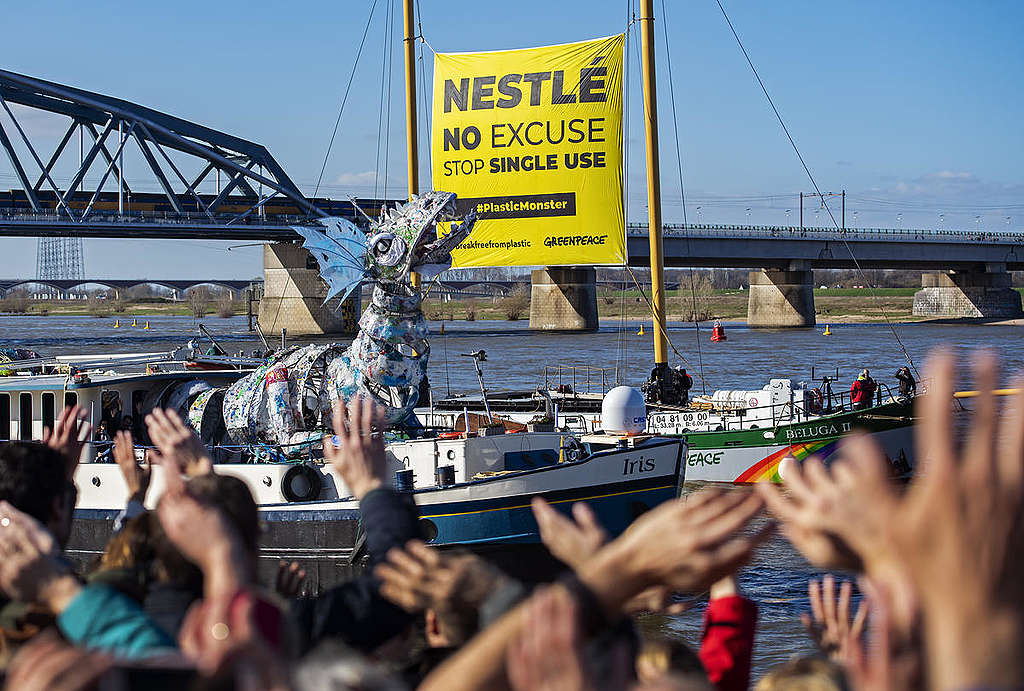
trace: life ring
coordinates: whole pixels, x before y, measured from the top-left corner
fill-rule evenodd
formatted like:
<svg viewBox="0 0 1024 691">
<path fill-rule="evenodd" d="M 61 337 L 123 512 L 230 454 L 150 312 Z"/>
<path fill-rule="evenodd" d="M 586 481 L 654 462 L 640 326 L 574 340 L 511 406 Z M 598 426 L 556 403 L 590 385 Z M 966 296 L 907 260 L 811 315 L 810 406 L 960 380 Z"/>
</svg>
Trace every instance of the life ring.
<svg viewBox="0 0 1024 691">
<path fill-rule="evenodd" d="M 810 394 L 807 403 L 808 412 L 812 414 L 818 414 L 823 410 L 824 396 L 820 389 L 816 387 L 809 392 Z"/>
<path fill-rule="evenodd" d="M 439 433 L 438 436 L 439 439 L 457 439 L 462 438 L 464 432 L 445 432 L 443 433 Z"/>
<path fill-rule="evenodd" d="M 289 502 L 298 502 L 311 501 L 319 497 L 323 482 L 321 474 L 311 466 L 304 464 L 298 464 L 290 467 L 285 473 L 281 481 L 281 487 L 282 493 Z"/>
</svg>

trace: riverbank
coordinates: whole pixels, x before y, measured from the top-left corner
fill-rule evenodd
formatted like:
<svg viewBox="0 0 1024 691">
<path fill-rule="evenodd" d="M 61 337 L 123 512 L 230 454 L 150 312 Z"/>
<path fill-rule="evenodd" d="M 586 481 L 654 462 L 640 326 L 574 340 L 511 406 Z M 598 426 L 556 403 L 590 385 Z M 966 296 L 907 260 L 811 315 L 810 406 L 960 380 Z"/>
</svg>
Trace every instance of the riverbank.
<svg viewBox="0 0 1024 691">
<path fill-rule="evenodd" d="M 882 323 L 886 321 L 900 322 L 971 323 L 1024 325 L 1024 319 L 998 320 L 936 320 L 912 315 L 913 297 L 918 288 L 880 288 L 875 290 L 848 288 L 844 289 L 815 289 L 814 294 L 817 323 Z M 230 303 L 218 302 L 199 307 L 183 301 L 160 300 L 151 298 L 142 301 L 52 300 L 24 302 L 11 309 L 0 299 L 0 314 L 40 316 L 88 316 L 117 319 L 168 316 L 187 316 L 211 318 L 244 315 L 246 307 L 240 300 Z M 507 297 L 479 298 L 445 301 L 428 296 L 423 302 L 423 310 L 428 319 L 439 321 L 515 321 L 529 320 L 530 298 L 526 290 Z M 667 291 L 667 316 L 669 321 L 691 321 L 695 310 L 702 321 L 720 320 L 741 323 L 746 321 L 748 296 L 747 290 L 702 290 L 692 294 L 687 290 Z M 647 295 L 633 291 L 600 291 L 598 298 L 598 312 L 601 322 L 610 323 L 618 321 L 649 322 L 652 317 Z"/>
<path fill-rule="evenodd" d="M 68 316 L 89 316 L 101 319 L 124 319 L 168 316 L 211 317 L 220 317 L 227 318 L 245 313 L 245 305 L 240 301 L 211 303 L 207 305 L 196 305 L 181 301 L 149 299 L 143 301 L 85 300 L 12 300 L 15 304 L 7 305 L 5 300 L 0 300 L 0 314 L 7 316 L 47 316 L 57 318 Z"/>
<path fill-rule="evenodd" d="M 912 314 L 913 296 L 917 288 L 883 288 L 871 292 L 866 289 L 818 289 L 814 290 L 817 321 L 823 323 L 878 323 L 886 321 L 917 322 L 927 320 Z M 733 322 L 746 322 L 748 295 L 746 290 L 726 290 L 702 291 L 692 294 L 686 289 L 667 292 L 667 316 L 669 321 L 691 321 L 695 310 L 702 321 L 718 319 Z M 451 321 L 510 320 L 509 301 L 514 298 L 477 298 L 445 302 L 429 298 L 422 305 L 428 319 Z M 601 291 L 598 297 L 598 311 L 601 322 L 629 321 L 634 322 L 651 321 L 651 309 L 648 303 L 649 296 L 634 291 Z M 528 298 L 516 306 L 517 319 L 529 319 L 529 302 Z"/>
</svg>

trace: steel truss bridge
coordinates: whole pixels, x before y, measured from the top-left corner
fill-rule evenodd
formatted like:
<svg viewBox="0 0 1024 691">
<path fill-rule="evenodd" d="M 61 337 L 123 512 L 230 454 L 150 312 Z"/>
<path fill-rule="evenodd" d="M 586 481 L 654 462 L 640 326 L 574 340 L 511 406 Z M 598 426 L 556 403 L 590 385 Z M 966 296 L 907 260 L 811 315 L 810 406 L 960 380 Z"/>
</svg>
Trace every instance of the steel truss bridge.
<svg viewBox="0 0 1024 691">
<path fill-rule="evenodd" d="M 233 240 L 263 242 L 297 241 L 298 237 L 289 226 L 330 215 L 344 216 L 361 223 L 365 218 L 351 201 L 306 198 L 263 145 L 117 98 L 6 71 L 0 69 L 0 142 L 21 188 L 0 193 L 0 237 L 52 237 Z M 1024 242 L 1019 234 L 944 230 L 850 229 L 668 224 L 664 229 L 664 247 L 667 266 L 742 267 L 774 269 L 846 268 L 850 267 L 985 270 L 1024 270 Z M 43 151 L 43 141 L 30 137 L 12 105 L 64 117 L 64 130 L 52 151 Z M 123 156 L 129 144 L 144 161 L 149 185 L 159 193 L 133 191 L 124 175 Z M 630 265 L 647 266 L 649 254 L 646 225 L 630 224 L 626 230 Z M 386 200 L 356 200 L 370 216 Z M 213 177 L 219 181 L 214 193 L 200 191 L 200 186 L 210 187 Z M 79 141 L 77 158 L 69 145 L 77 132 Z M 91 191 L 85 188 L 87 175 L 98 180 Z"/>
<path fill-rule="evenodd" d="M 0 235 L 25 236 L 244 239 L 293 239 L 282 227 L 334 214 L 359 222 L 364 218 L 350 201 L 306 198 L 280 165 L 263 145 L 117 98 L 0 69 L 0 145 L 21 187 L 0 193 Z M 39 136 L 31 136 L 23 124 L 27 112 L 11 108 L 14 104 L 30 110 L 63 117 L 63 132 L 52 151 L 42 149 L 51 142 Z M 145 160 L 145 170 L 133 172 L 133 180 L 159 192 L 134 192 L 122 169 L 126 151 Z M 356 200 L 369 215 L 379 211 L 381 200 Z M 200 191 L 201 185 L 210 188 L 216 180 L 215 193 Z M 96 183 L 86 190 L 86 176 Z M 79 146 L 71 145 L 76 133 Z"/>
</svg>

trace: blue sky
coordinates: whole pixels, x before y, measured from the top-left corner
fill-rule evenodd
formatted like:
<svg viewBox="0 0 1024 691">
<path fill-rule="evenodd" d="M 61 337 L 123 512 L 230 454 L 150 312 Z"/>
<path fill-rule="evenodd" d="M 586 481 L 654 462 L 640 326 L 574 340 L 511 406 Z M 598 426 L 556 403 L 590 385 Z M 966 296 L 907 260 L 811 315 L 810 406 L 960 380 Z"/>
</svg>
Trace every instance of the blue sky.
<svg viewBox="0 0 1024 691">
<path fill-rule="evenodd" d="M 860 226 L 936 226 L 940 221 L 951 227 L 1024 228 L 1024 94 L 1023 5 L 1010 1 L 839 2 L 725 0 L 732 18 L 822 190 L 848 190 L 847 223 Z M 246 0 L 144 2 L 42 0 L 5 6 L 0 67 L 128 99 L 265 144 L 305 192 L 312 193 L 371 3 L 345 0 L 275 3 Z M 668 1 L 667 18 L 690 222 L 746 222 L 771 224 L 796 223 L 796 194 L 812 190 L 713 0 Z M 422 4 L 423 33 L 433 50 L 470 51 L 560 43 L 619 32 L 625 27 L 627 2 L 523 0 L 513 3 L 425 0 Z M 372 193 L 375 188 L 402 195 L 405 175 L 403 86 L 399 42 L 395 41 L 388 165 L 376 165 L 385 23 L 388 0 L 380 0 L 321 189 L 330 196 Z M 249 277 L 262 273 L 259 248 L 226 249 L 228 242 L 86 241 L 87 273 L 94 276 Z M 665 220 L 682 220 L 660 0 L 656 1 Z M 643 144 L 639 117 L 630 117 L 629 219 L 644 218 Z M 0 275 L 26 276 L 34 274 L 36 241 L 3 239 Z M 23 123 L 39 142 L 60 136 L 53 121 L 29 117 Z M 14 186 L 13 173 L 5 158 L 0 159 L 0 189 Z M 804 217 L 812 225 L 816 207 L 808 201 Z M 638 89 L 633 88 L 632 115 L 639 114 Z M 401 34 L 400 8 L 394 23 L 396 38 Z M 634 51 L 632 83 L 639 85 Z"/>
</svg>

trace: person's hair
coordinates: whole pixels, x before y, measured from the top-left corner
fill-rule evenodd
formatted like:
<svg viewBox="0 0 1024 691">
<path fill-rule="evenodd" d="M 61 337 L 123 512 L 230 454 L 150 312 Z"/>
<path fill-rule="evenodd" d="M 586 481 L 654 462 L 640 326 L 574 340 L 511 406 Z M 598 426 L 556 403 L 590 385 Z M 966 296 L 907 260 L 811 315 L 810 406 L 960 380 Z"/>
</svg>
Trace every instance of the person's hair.
<svg viewBox="0 0 1024 691">
<path fill-rule="evenodd" d="M 62 454 L 41 443 L 12 441 L 0 445 L 0 500 L 5 500 L 19 510 L 26 513 L 44 524 L 48 523 L 53 515 L 54 500 L 60 498 L 68 487 L 66 462 Z"/>
<path fill-rule="evenodd" d="M 479 626 L 478 612 L 474 609 L 456 606 L 433 609 L 440 632 L 448 641 L 451 647 L 460 647 L 470 640 L 478 632 Z"/>
<path fill-rule="evenodd" d="M 98 570 L 128 569 L 147 568 L 153 556 L 150 525 L 150 521 L 147 515 L 143 514 L 128 520 L 121 531 L 112 537 L 106 546 L 105 550 L 100 559 Z"/>
<path fill-rule="evenodd" d="M 806 656 L 796 658 L 772 668 L 766 676 L 759 680 L 753 691 L 848 691 L 849 687 L 840 666 L 820 656 Z"/>
<path fill-rule="evenodd" d="M 148 522 L 148 533 L 153 556 L 151 564 L 151 576 L 155 581 L 176 586 L 201 593 L 203 581 L 202 573 L 197 566 L 193 564 L 178 550 L 167 536 L 156 512 L 150 512 L 144 515 Z"/>
<path fill-rule="evenodd" d="M 658 631 L 640 630 L 640 648 L 637 654 L 637 663 L 638 667 L 643 664 L 664 674 L 678 673 L 685 674 L 696 673 L 702 676 L 706 676 L 706 671 L 695 650 L 684 641 L 678 638 L 672 637 Z"/>
<path fill-rule="evenodd" d="M 218 507 L 236 530 L 243 544 L 253 558 L 257 558 L 260 529 L 258 509 L 248 488 L 243 481 L 233 477 L 211 474 L 193 477 L 188 483 L 189 490 L 200 499 Z M 183 555 L 179 551 L 167 536 L 157 514 L 151 511 L 149 524 L 150 538 L 153 551 L 152 576 L 156 581 L 201 591 L 203 580 L 201 571 Z"/>
<path fill-rule="evenodd" d="M 248 487 L 244 481 L 234 477 L 210 473 L 192 478 L 188 483 L 189 490 L 202 500 L 206 501 L 220 509 L 238 532 L 244 546 L 254 556 L 258 554 L 261 529 L 258 507 Z"/>
</svg>

